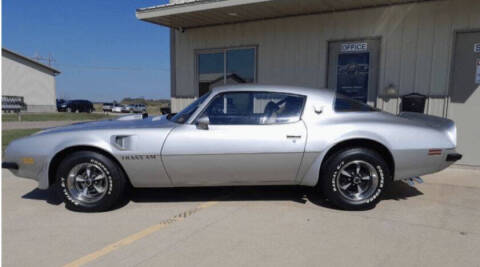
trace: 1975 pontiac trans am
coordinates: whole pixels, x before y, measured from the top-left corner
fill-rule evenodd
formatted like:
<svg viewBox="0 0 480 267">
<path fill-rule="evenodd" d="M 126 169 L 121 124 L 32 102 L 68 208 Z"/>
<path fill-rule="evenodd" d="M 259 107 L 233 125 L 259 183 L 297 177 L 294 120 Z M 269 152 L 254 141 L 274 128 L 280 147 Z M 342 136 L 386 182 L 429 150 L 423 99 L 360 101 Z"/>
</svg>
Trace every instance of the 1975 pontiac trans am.
<svg viewBox="0 0 480 267">
<path fill-rule="evenodd" d="M 37 180 L 39 189 L 56 188 L 69 209 L 84 211 L 101 211 L 110 209 L 122 196 L 128 187 L 168 187 L 258 185 L 298 185 L 316 187 L 336 206 L 343 209 L 362 209 L 374 207 L 393 182 L 440 171 L 462 157 L 456 151 L 456 126 L 452 120 L 415 113 L 388 114 L 336 93 L 332 90 L 260 85 L 232 85 L 215 88 L 175 115 L 152 117 L 137 115 L 122 117 L 118 119 L 76 124 L 64 127 L 51 128 L 12 142 L 6 150 L 2 167 L 10 169 L 16 176 Z"/>
</svg>

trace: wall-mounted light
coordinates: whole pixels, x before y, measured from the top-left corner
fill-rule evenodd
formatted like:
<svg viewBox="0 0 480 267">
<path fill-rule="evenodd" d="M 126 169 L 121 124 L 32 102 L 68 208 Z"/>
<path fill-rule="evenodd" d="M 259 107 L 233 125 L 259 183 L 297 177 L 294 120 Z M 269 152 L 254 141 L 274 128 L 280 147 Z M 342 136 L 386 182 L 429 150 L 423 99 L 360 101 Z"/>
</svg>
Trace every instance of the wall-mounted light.
<svg viewBox="0 0 480 267">
<path fill-rule="evenodd" d="M 389 84 L 385 89 L 385 94 L 390 97 L 394 97 L 397 96 L 397 90 L 394 84 Z"/>
</svg>

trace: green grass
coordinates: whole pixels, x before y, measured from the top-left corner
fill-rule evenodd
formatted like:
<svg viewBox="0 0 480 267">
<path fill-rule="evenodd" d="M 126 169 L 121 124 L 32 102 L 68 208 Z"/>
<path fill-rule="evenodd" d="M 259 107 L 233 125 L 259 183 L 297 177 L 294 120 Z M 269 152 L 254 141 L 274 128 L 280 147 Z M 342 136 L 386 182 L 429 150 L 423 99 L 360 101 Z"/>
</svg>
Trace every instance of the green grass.
<svg viewBox="0 0 480 267">
<path fill-rule="evenodd" d="M 74 113 L 60 112 L 58 113 L 27 113 L 21 114 L 21 121 L 67 121 L 72 120 L 70 121 L 92 120 L 97 120 L 111 117 L 111 115 L 100 113 Z M 18 114 L 2 114 L 2 122 L 9 122 L 18 121 Z"/>
<path fill-rule="evenodd" d="M 30 135 L 43 129 L 17 129 L 15 130 L 2 130 L 2 155 L 9 143 L 16 139 L 26 136 Z"/>
</svg>

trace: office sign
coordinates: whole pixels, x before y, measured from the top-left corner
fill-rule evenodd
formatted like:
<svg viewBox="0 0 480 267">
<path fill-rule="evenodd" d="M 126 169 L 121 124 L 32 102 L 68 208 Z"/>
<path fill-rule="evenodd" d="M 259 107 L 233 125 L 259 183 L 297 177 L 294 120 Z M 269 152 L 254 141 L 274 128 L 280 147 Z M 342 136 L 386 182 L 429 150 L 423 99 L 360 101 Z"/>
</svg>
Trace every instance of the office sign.
<svg viewBox="0 0 480 267">
<path fill-rule="evenodd" d="M 364 42 L 357 42 L 353 43 L 345 43 L 341 44 L 341 52 L 364 52 L 368 50 L 368 43 Z"/>
<path fill-rule="evenodd" d="M 337 80 L 337 91 L 344 95 L 365 103 L 367 102 L 368 94 L 368 85 L 370 59 L 368 51 L 363 53 L 346 53 L 338 55 Z"/>
<path fill-rule="evenodd" d="M 480 43 L 475 43 L 474 46 L 474 52 L 476 53 L 480 53 Z"/>
</svg>

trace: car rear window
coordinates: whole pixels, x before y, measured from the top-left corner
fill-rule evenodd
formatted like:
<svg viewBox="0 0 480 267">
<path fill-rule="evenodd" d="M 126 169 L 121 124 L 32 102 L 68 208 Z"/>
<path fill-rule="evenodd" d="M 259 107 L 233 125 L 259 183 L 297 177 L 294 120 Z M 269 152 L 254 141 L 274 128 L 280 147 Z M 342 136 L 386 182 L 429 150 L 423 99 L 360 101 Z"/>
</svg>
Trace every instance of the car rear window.
<svg viewBox="0 0 480 267">
<path fill-rule="evenodd" d="M 377 111 L 376 109 L 364 103 L 342 95 L 341 94 L 337 94 L 335 98 L 334 109 L 338 112 L 366 112 Z"/>
</svg>

